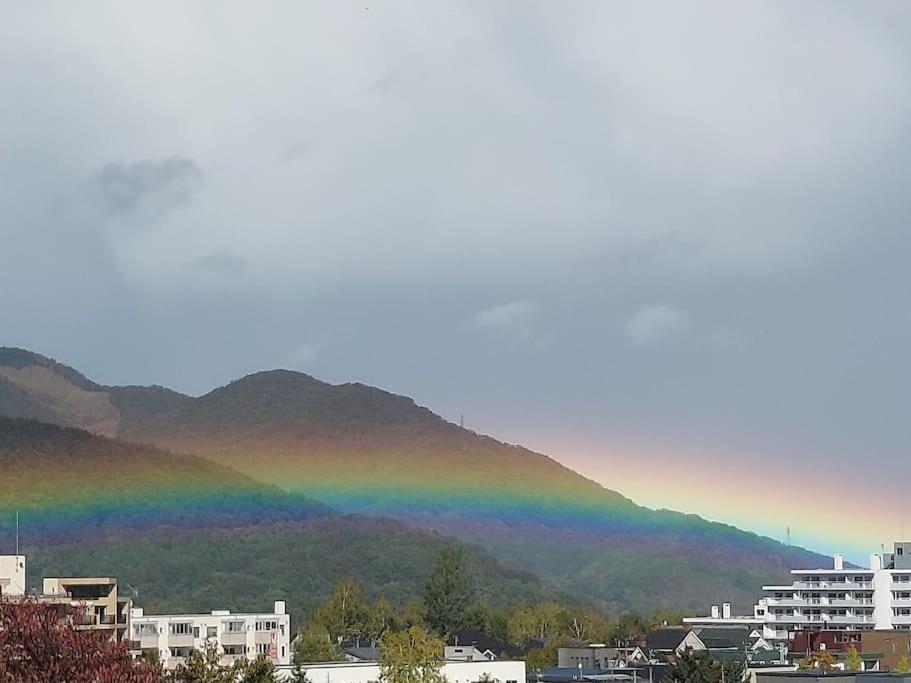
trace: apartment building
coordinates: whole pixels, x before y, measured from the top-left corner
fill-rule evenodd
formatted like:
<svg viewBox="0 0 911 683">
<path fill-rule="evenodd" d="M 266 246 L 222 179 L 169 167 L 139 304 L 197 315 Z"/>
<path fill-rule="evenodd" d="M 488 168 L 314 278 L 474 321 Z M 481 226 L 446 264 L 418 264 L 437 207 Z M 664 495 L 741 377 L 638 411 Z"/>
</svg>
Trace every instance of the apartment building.
<svg viewBox="0 0 911 683">
<path fill-rule="evenodd" d="M 27 597 L 43 603 L 57 605 L 62 618 L 66 608 L 71 612 L 76 627 L 82 630 L 94 630 L 108 633 L 111 639 L 120 642 L 126 640 L 129 632 L 129 620 L 132 603 L 130 599 L 119 594 L 116 579 L 108 577 L 45 578 L 40 592 L 27 590 L 26 577 L 26 557 L 22 555 L 1 555 L 0 560 L 0 596 L 19 598 Z"/>
<path fill-rule="evenodd" d="M 440 672 L 447 683 L 476 683 L 483 680 L 490 680 L 502 683 L 527 683 L 525 661 L 515 660 L 450 661 L 445 659 Z M 381 672 L 379 662 L 359 661 L 355 662 L 306 663 L 302 666 L 309 680 L 319 683 L 375 683 L 381 679 Z M 276 667 L 275 677 L 278 682 L 291 679 L 293 668 L 289 665 Z"/>
<path fill-rule="evenodd" d="M 117 579 L 108 577 L 75 577 L 73 578 L 47 578 L 43 580 L 42 593 L 33 597 L 42 602 L 69 606 L 77 609 L 76 628 L 108 632 L 112 640 L 122 642 L 128 639 L 132 604 L 131 598 L 119 595 Z"/>
<path fill-rule="evenodd" d="M 248 613 L 234 614 L 226 610 L 215 610 L 208 614 L 178 615 L 146 615 L 141 608 L 133 608 L 131 616 L 131 638 L 133 651 L 138 654 L 156 653 L 165 668 L 174 668 L 195 649 L 204 650 L 210 647 L 216 647 L 222 664 L 229 665 L 240 659 L 253 659 L 260 655 L 268 656 L 276 666 L 291 663 L 290 624 L 284 601 L 276 601 L 272 613 Z"/>
<path fill-rule="evenodd" d="M 720 616 L 714 606 L 710 617 L 688 617 L 683 621 L 691 626 L 732 625 L 737 624 L 750 625 L 762 630 L 761 636 L 768 641 L 787 641 L 796 630 L 850 630 L 857 631 L 911 629 L 911 542 L 895 542 L 892 553 L 871 554 L 869 568 L 846 567 L 841 553 L 834 556 L 832 569 L 791 569 L 792 580 L 790 584 L 762 586 L 764 597 L 755 605 L 752 616 L 731 616 L 729 604 Z"/>
<path fill-rule="evenodd" d="M 4 555 L 0 557 L 0 596 L 13 597 L 23 596 L 26 592 L 25 571 L 25 556 L 21 555 Z"/>
</svg>

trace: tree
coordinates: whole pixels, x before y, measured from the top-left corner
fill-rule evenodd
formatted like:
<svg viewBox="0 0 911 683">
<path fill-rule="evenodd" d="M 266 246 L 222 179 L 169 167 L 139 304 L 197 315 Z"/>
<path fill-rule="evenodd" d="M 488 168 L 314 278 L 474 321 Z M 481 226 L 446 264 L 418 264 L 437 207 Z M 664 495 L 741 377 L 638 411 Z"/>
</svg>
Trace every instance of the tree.
<svg viewBox="0 0 911 683">
<path fill-rule="evenodd" d="M 319 624 L 307 626 L 298 638 L 298 643 L 294 658 L 296 663 L 339 661 L 342 659 L 342 651 L 338 644 L 332 641 L 328 631 Z"/>
<path fill-rule="evenodd" d="M 401 630 L 417 625 L 424 625 L 426 617 L 426 610 L 423 601 L 419 598 L 411 598 L 404 603 L 395 613 L 393 617 L 393 624 L 396 629 Z"/>
<path fill-rule="evenodd" d="M 379 641 L 387 629 L 391 627 L 394 618 L 394 614 L 392 606 L 386 598 L 381 596 L 374 603 L 369 610 L 366 626 L 366 635 L 373 641 Z"/>
<path fill-rule="evenodd" d="M 527 651 L 525 655 L 526 666 L 529 670 L 538 672 L 545 668 L 556 666 L 558 661 L 558 652 L 559 648 L 569 645 L 564 637 L 553 639 L 549 642 L 539 647 L 532 648 Z"/>
<path fill-rule="evenodd" d="M 823 671 L 827 671 L 833 669 L 835 665 L 835 658 L 831 653 L 825 650 L 821 650 L 813 653 L 799 662 L 798 667 L 801 669 L 818 669 Z"/>
<path fill-rule="evenodd" d="M 590 609 L 574 608 L 565 611 L 566 630 L 569 636 L 577 641 L 582 641 L 589 640 L 594 632 L 601 629 L 603 625 L 603 619 L 598 613 Z"/>
<path fill-rule="evenodd" d="M 510 643 L 517 646 L 524 646 L 526 643 L 537 635 L 537 630 L 538 621 L 533 608 L 527 605 L 523 605 L 516 609 L 507 620 L 507 638 Z"/>
<path fill-rule="evenodd" d="M 464 551 L 458 546 L 448 545 L 443 547 L 437 557 L 424 589 L 424 600 L 427 621 L 431 628 L 439 634 L 444 635 L 451 633 L 464 625 L 465 616 L 468 612 L 474 590 L 474 578 L 466 562 Z"/>
<path fill-rule="evenodd" d="M 911 660 L 908 655 L 902 655 L 898 660 L 893 670 L 898 673 L 911 673 Z"/>
<path fill-rule="evenodd" d="M 336 642 L 368 637 L 369 608 L 364 598 L 361 585 L 354 580 L 345 578 L 335 584 L 328 599 L 315 610 L 314 619 L 323 625 L 329 633 L 332 640 Z"/>
<path fill-rule="evenodd" d="M 158 683 L 161 678 L 160 668 L 147 662 L 131 660 L 126 643 L 113 643 L 108 635 L 97 631 L 77 630 L 75 623 L 81 613 L 79 608 L 38 602 L 31 600 L 5 600 L 0 596 L 0 681 L 15 681 L 19 683 L 44 683 L 48 681 L 66 681 L 70 683 Z"/>
<path fill-rule="evenodd" d="M 440 672 L 443 663 L 444 641 L 420 626 L 412 626 L 408 630 L 396 632 L 390 631 L 385 634 L 382 642 L 380 659 L 381 679 L 382 683 L 443 683 L 444 679 Z"/>
<path fill-rule="evenodd" d="M 235 680 L 239 683 L 274 683 L 275 667 L 270 659 L 264 655 L 258 655 L 256 659 L 252 661 L 244 660 L 239 660 L 235 662 L 234 667 Z"/>
<path fill-rule="evenodd" d="M 674 661 L 668 668 L 664 679 L 675 683 L 735 683 L 742 680 L 745 670 L 742 662 L 732 660 L 724 662 L 711 658 L 707 652 L 694 652 L 687 650 Z"/>
<path fill-rule="evenodd" d="M 847 670 L 858 671 L 862 669 L 863 663 L 862 659 L 855 646 L 851 644 L 845 654 L 845 666 Z"/>
<path fill-rule="evenodd" d="M 186 657 L 184 662 L 179 663 L 170 676 L 168 680 L 177 683 L 235 683 L 237 674 L 233 667 L 225 667 L 220 665 L 220 656 L 217 649 L 214 645 L 210 645 L 205 651 L 195 649 Z"/>
</svg>

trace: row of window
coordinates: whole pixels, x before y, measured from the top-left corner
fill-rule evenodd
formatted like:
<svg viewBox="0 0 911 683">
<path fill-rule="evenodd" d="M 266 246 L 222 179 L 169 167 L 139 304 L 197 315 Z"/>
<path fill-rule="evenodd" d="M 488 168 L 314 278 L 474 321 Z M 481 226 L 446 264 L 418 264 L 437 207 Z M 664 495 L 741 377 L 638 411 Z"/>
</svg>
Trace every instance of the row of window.
<svg viewBox="0 0 911 683">
<path fill-rule="evenodd" d="M 172 635 L 192 635 L 196 638 L 200 637 L 200 627 L 195 625 L 191 622 L 170 622 L 168 632 Z M 255 623 L 255 631 L 266 631 L 279 630 L 283 635 L 285 631 L 285 625 L 275 620 L 260 620 Z M 139 636 L 158 635 L 157 624 L 139 624 L 134 627 L 134 633 Z M 245 621 L 231 621 L 225 623 L 225 633 L 243 633 L 245 629 Z M 219 629 L 215 626 L 208 626 L 206 634 L 206 638 L 217 637 Z"/>
</svg>

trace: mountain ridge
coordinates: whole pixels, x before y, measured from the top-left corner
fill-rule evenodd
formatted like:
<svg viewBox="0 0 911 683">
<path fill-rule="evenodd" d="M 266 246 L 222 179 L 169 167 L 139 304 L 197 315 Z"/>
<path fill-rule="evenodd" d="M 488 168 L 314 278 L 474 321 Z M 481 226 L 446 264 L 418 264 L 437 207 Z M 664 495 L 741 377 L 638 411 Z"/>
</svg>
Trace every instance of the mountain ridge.
<svg viewBox="0 0 911 683">
<path fill-rule="evenodd" d="M 700 608 L 724 598 L 746 609 L 761 584 L 781 579 L 792 566 L 824 566 L 829 558 L 725 524 L 665 509 L 652 510 L 576 472 L 551 457 L 466 430 L 447 421 L 407 397 L 355 383 L 333 385 L 295 371 L 277 370 L 253 373 L 194 398 L 160 387 L 105 387 L 74 373 L 105 395 L 119 414 L 115 434 L 128 440 L 199 455 L 286 490 L 299 492 L 341 511 L 393 518 L 479 544 L 502 560 L 527 569 L 566 590 L 589 595 L 607 609 L 661 606 Z M 26 383 L 19 384 L 36 411 L 54 408 Z M 686 596 L 679 593 L 680 576 L 690 582 Z M 14 353 L 20 365 L 27 365 L 27 350 Z M 73 419 L 74 410 L 60 413 L 60 420 Z M 10 410 L 0 392 L 0 413 Z M 45 358 L 42 367 L 57 367 L 56 362 Z M 0 372 L 5 356 L 0 348 Z M 664 566 L 663 573 L 648 570 Z"/>
</svg>

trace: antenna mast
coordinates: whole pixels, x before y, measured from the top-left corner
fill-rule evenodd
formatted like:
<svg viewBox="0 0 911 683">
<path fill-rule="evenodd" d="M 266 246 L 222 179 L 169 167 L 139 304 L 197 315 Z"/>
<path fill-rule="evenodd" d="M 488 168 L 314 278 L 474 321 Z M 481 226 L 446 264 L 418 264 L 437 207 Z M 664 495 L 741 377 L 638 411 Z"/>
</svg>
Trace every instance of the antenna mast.
<svg viewBox="0 0 911 683">
<path fill-rule="evenodd" d="M 16 510 L 16 522 L 15 545 L 15 555 L 19 556 L 19 512 L 20 511 Z"/>
<path fill-rule="evenodd" d="M 791 546 L 792 544 L 790 527 L 789 524 L 786 528 L 786 545 Z"/>
</svg>

